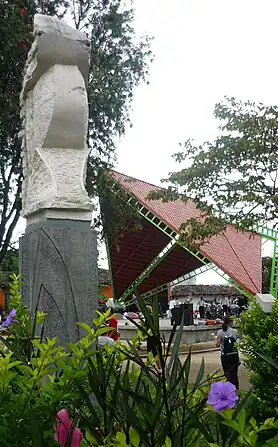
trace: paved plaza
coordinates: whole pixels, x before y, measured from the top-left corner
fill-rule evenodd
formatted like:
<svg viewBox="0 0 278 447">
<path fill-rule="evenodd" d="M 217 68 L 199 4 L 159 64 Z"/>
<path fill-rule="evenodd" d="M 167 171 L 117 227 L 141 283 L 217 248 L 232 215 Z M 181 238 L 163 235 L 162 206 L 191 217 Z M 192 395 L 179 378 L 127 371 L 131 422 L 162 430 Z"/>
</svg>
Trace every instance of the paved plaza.
<svg viewBox="0 0 278 447">
<path fill-rule="evenodd" d="M 202 358 L 204 358 L 205 364 L 205 374 L 212 373 L 218 371 L 222 371 L 220 359 L 219 351 L 214 351 L 210 352 L 202 353 L 197 353 L 192 355 L 192 362 L 190 374 L 192 384 L 194 382 L 194 378 L 196 378 L 199 368 L 201 364 Z M 248 377 L 248 372 L 242 363 L 239 369 L 239 374 L 240 390 L 246 390 L 250 389 L 250 385 Z M 186 355 L 182 355 L 180 359 L 184 361 L 186 359 Z"/>
</svg>

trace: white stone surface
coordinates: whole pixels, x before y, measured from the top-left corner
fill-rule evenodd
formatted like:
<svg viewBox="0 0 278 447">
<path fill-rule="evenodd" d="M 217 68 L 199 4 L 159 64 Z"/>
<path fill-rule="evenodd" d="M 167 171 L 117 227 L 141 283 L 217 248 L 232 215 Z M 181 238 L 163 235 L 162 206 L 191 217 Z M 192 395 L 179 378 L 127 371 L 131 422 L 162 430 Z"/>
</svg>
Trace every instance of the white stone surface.
<svg viewBox="0 0 278 447">
<path fill-rule="evenodd" d="M 22 138 L 22 150 L 24 179 L 22 194 L 22 216 L 34 221 L 34 214 L 55 209 L 55 216 L 59 216 L 59 209 L 64 218 L 72 218 L 78 214 L 88 221 L 88 212 L 92 210 L 92 204 L 86 192 L 84 185 L 88 152 L 86 144 L 88 117 L 88 105 L 86 85 L 88 81 L 90 44 L 83 33 L 72 28 L 56 18 L 36 14 L 34 21 L 34 41 L 28 56 L 20 99 L 21 103 L 21 113 L 23 125 Z"/>
<path fill-rule="evenodd" d="M 272 309 L 272 306 L 274 302 L 275 298 L 270 294 L 256 294 L 255 297 L 257 304 L 259 304 L 266 313 L 270 313 Z"/>
</svg>

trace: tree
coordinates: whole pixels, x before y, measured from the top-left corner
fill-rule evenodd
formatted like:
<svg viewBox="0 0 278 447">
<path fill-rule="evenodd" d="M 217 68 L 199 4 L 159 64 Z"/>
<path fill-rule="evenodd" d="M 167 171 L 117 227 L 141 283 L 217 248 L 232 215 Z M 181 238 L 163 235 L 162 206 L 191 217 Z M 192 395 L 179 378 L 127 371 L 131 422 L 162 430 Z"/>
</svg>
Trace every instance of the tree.
<svg viewBox="0 0 278 447">
<path fill-rule="evenodd" d="M 269 222 L 273 225 L 278 225 L 278 166 L 277 159 L 278 137 L 278 107 L 248 102 L 237 101 L 233 98 L 225 98 L 224 102 L 216 105 L 214 113 L 215 118 L 220 121 L 220 128 L 221 134 L 213 143 L 207 142 L 197 147 L 191 139 L 187 141 L 182 146 L 183 151 L 174 155 L 175 160 L 180 163 L 185 162 L 185 167 L 178 171 L 170 173 L 168 178 L 163 180 L 171 184 L 165 192 L 153 194 L 152 198 L 161 197 L 165 200 L 176 200 L 180 193 L 193 200 L 203 215 L 202 224 L 195 219 L 191 219 L 185 226 L 193 239 L 205 238 L 217 233 L 222 230 L 228 222 L 245 229 Z"/>
<path fill-rule="evenodd" d="M 0 165 L 0 266 L 8 249 L 14 229 L 19 219 L 21 204 L 20 194 L 22 181 L 21 144 L 18 134 L 21 129 L 19 102 L 23 71 L 28 51 L 32 41 L 32 25 L 34 14 L 38 12 L 62 17 L 70 15 L 76 27 L 84 31 L 91 40 L 91 63 L 88 88 L 89 112 L 88 144 L 91 150 L 88 166 L 87 188 L 90 195 L 94 196 L 97 192 L 98 171 L 110 168 L 115 160 L 115 147 L 117 138 L 124 134 L 126 127 L 129 123 L 129 114 L 135 88 L 141 81 L 145 81 L 148 73 L 148 64 L 151 58 L 150 39 L 147 35 L 138 40 L 133 26 L 134 12 L 131 0 L 124 5 L 120 0 L 6 0 L 0 4 Z"/>
</svg>

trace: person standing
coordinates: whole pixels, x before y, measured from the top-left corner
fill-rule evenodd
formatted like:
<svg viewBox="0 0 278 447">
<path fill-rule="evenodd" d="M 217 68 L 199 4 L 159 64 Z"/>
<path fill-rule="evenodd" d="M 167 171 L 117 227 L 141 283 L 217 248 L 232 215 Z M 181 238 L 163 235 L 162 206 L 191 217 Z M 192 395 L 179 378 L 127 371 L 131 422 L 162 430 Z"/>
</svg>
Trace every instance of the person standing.
<svg viewBox="0 0 278 447">
<path fill-rule="evenodd" d="M 198 303 L 200 318 L 203 319 L 205 318 L 205 302 L 203 298 L 202 296 L 198 302 Z"/>
<path fill-rule="evenodd" d="M 176 306 L 178 305 L 178 301 L 174 298 L 171 296 L 170 295 L 169 306 L 169 312 L 171 320 L 171 325 L 175 324 L 174 323 L 173 315 L 172 311 L 175 307 Z"/>
<path fill-rule="evenodd" d="M 225 298 L 223 299 L 222 304 L 224 316 L 227 316 L 228 314 L 228 308 L 229 302 L 227 297 L 223 297 Z"/>
<path fill-rule="evenodd" d="M 119 339 L 118 326 L 118 321 L 117 319 L 114 315 L 109 318 L 108 326 L 112 329 L 107 334 L 107 336 L 111 338 L 115 341 L 116 341 Z"/>
<path fill-rule="evenodd" d="M 159 374 L 161 373 L 162 369 L 161 361 L 162 357 L 162 349 L 160 337 L 159 333 L 155 334 L 149 335 L 147 337 L 147 351 L 148 353 L 152 353 L 154 358 L 155 358 L 157 370 Z M 152 311 L 152 307 L 148 305 L 147 308 L 150 313 L 151 318 L 153 318 Z M 146 327 L 147 332 L 148 332 L 150 328 Z M 145 324 L 147 326 L 146 321 Z"/>
<path fill-rule="evenodd" d="M 221 362 L 224 374 L 227 380 L 234 385 L 238 390 L 239 386 L 238 373 L 239 363 L 239 354 L 235 344 L 238 338 L 238 334 L 237 330 L 232 327 L 233 323 L 230 317 L 226 316 L 223 322 L 222 328 L 218 331 L 216 339 L 216 347 L 220 347 L 221 353 Z"/>
</svg>

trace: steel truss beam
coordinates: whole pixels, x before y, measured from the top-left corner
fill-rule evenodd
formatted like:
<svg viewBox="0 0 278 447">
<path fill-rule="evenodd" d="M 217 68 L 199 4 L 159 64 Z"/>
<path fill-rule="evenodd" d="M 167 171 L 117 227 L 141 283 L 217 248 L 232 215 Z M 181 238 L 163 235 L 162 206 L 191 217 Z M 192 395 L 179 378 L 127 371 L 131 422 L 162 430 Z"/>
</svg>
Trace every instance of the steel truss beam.
<svg viewBox="0 0 278 447">
<path fill-rule="evenodd" d="M 259 225 L 255 227 L 253 231 L 255 232 L 264 238 L 272 241 L 276 241 L 278 238 L 278 232 L 277 230 L 266 227 L 260 226 Z"/>
<path fill-rule="evenodd" d="M 194 252 L 187 247 L 184 242 L 180 242 L 178 233 L 172 228 L 168 225 L 161 221 L 160 218 L 150 211 L 147 207 L 143 205 L 138 201 L 136 197 L 125 191 L 130 197 L 125 204 L 129 205 L 143 217 L 167 235 L 172 239 L 173 239 L 189 253 L 196 258 L 201 262 L 206 265 L 207 263 L 207 259 L 198 249 Z M 218 267 L 213 263 L 211 263 L 211 270 L 216 273 L 227 281 L 231 278 Z M 117 184 L 119 183 L 114 182 L 111 186 L 111 191 L 117 195 L 121 195 L 119 194 L 124 190 Z M 244 289 L 244 288 L 237 284 L 235 284 L 235 288 L 237 288 L 240 293 L 248 297 L 253 295 Z M 129 290 L 129 294 L 133 292 L 138 285 L 145 279 L 146 275 L 144 275 L 144 278 L 137 284 L 133 288 L 131 291 L 131 286 L 126 290 Z M 128 296 L 127 291 L 120 297 L 123 299 L 123 295 Z M 137 278 L 142 276 L 145 271 Z M 160 260 L 155 266 L 162 260 L 161 258 Z M 135 284 L 133 282 L 132 286 Z"/>
<path fill-rule="evenodd" d="M 134 292 L 136 288 L 140 285 L 161 262 L 169 253 L 175 246 L 177 242 L 177 240 L 176 239 L 172 239 L 164 248 L 151 262 L 145 269 L 135 280 L 125 291 L 120 297 L 119 301 L 124 301 L 124 299 Z"/>
<path fill-rule="evenodd" d="M 182 282 L 197 276 L 200 274 L 205 272 L 211 269 L 211 265 L 210 264 L 206 264 L 198 269 L 180 277 L 176 279 L 171 282 L 171 286 L 175 286 L 181 283 Z M 153 296 L 154 296 L 168 288 L 169 283 L 165 283 L 141 295 L 143 298 L 147 298 Z"/>
<path fill-rule="evenodd" d="M 273 254 L 271 271 L 270 288 L 270 293 L 273 297 L 278 298 L 278 231 L 267 227 L 258 226 L 253 230 L 264 238 L 274 243 L 274 247 Z"/>
</svg>

